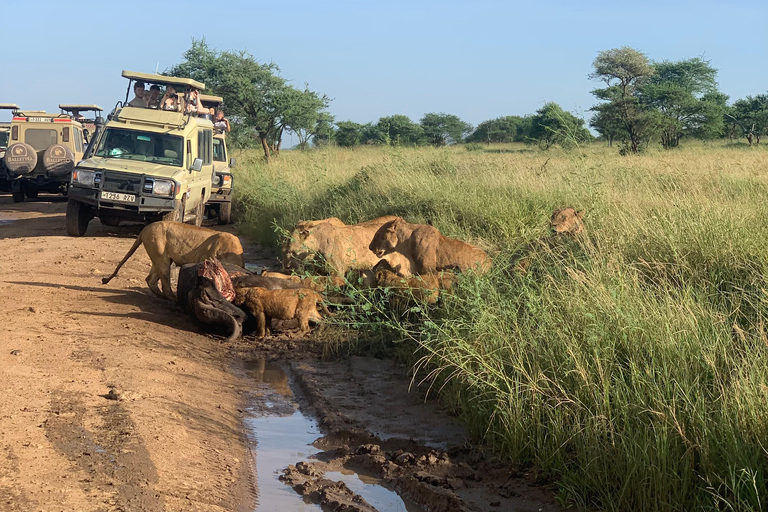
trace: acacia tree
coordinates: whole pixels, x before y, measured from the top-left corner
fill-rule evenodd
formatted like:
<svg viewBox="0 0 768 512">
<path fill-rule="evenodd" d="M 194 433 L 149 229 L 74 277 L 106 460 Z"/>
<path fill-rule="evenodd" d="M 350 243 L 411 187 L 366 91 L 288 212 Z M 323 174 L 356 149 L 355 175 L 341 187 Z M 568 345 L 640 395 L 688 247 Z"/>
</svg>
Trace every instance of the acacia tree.
<svg viewBox="0 0 768 512">
<path fill-rule="evenodd" d="M 634 153 L 638 152 L 641 143 L 648 135 L 654 125 L 653 120 L 649 118 L 647 111 L 639 101 L 638 90 L 653 73 L 653 68 L 644 53 L 628 47 L 601 51 L 593 63 L 594 71 L 589 75 L 591 79 L 606 82 L 607 88 L 597 89 L 592 92 L 598 99 L 608 102 L 611 106 L 597 105 L 593 110 L 606 112 L 602 115 L 618 115 L 629 142 L 628 150 Z"/>
<path fill-rule="evenodd" d="M 380 118 L 377 124 L 377 129 L 382 143 L 389 144 L 393 144 L 409 146 L 421 144 L 424 138 L 424 133 L 422 127 L 414 122 L 408 117 L 404 115 L 394 115 Z"/>
<path fill-rule="evenodd" d="M 530 116 L 522 117 L 521 116 L 506 116 L 484 121 L 478 125 L 471 135 L 466 138 L 467 142 L 504 143 L 507 142 L 524 142 L 529 136 L 530 132 L 531 120 Z"/>
<path fill-rule="evenodd" d="M 363 132 L 363 125 L 350 121 L 341 121 L 336 123 L 337 128 L 334 135 L 336 143 L 340 146 L 345 147 L 351 147 L 359 145 L 361 143 Z"/>
<path fill-rule="evenodd" d="M 718 91 L 716 79 L 717 71 L 706 61 L 700 58 L 695 58 L 675 62 L 663 61 L 654 65 L 655 72 L 639 87 L 639 98 L 643 105 L 659 114 L 656 118 L 659 125 L 661 145 L 666 149 L 677 147 L 684 135 L 694 135 L 705 138 L 722 132 L 724 108 L 727 97 Z"/>
<path fill-rule="evenodd" d="M 170 75 L 191 77 L 205 83 L 208 89 L 224 98 L 228 116 L 240 133 L 256 133 L 264 152 L 265 158 L 269 163 L 271 153 L 279 151 L 283 134 L 287 129 L 296 132 L 300 139 L 305 138 L 305 142 L 311 136 L 310 132 L 320 119 L 320 115 L 328 105 L 329 99 L 311 91 L 307 88 L 303 91 L 293 88 L 279 73 L 279 68 L 273 63 L 259 63 L 250 53 L 243 51 L 218 51 L 210 48 L 203 40 L 193 40 L 191 48 L 184 53 L 184 60 L 165 72 Z"/>
<path fill-rule="evenodd" d="M 546 150 L 556 143 L 564 147 L 569 147 L 580 142 L 589 140 L 591 136 L 585 126 L 584 120 L 577 117 L 570 113 L 563 110 L 557 103 L 549 102 L 539 109 L 532 118 L 530 137 L 538 141 Z"/>
<path fill-rule="evenodd" d="M 727 116 L 740 127 L 750 146 L 754 143 L 759 144 L 762 135 L 768 135 L 768 94 L 760 94 L 735 101 Z"/>
<path fill-rule="evenodd" d="M 421 118 L 420 123 L 425 137 L 429 144 L 436 146 L 444 146 L 451 142 L 456 143 L 460 142 L 472 131 L 472 126 L 456 116 L 443 113 L 427 113 Z"/>
</svg>

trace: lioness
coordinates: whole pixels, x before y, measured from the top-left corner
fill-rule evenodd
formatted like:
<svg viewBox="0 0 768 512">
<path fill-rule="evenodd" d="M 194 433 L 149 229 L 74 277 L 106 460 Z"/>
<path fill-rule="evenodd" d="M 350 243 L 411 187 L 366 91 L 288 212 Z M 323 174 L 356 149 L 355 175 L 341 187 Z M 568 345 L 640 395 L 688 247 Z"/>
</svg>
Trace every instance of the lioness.
<svg viewBox="0 0 768 512">
<path fill-rule="evenodd" d="M 406 290 L 412 295 L 414 299 L 431 304 L 435 304 L 439 298 L 439 289 L 450 289 L 455 281 L 456 276 L 451 272 L 442 272 L 438 274 L 427 274 L 418 276 L 402 277 L 386 269 L 381 269 L 376 272 L 376 284 L 380 287 L 388 287 L 399 291 Z"/>
<path fill-rule="evenodd" d="M 152 264 L 150 272 L 146 279 L 148 286 L 156 296 L 175 300 L 170 281 L 170 266 L 172 262 L 181 267 L 186 264 L 203 262 L 206 258 L 213 257 L 224 263 L 231 263 L 244 268 L 243 250 L 239 240 L 235 235 L 173 221 L 159 221 L 150 224 L 143 228 L 133 245 L 111 275 L 102 279 L 102 283 L 106 284 L 117 275 L 118 271 L 142 244 L 151 260 Z M 157 284 L 159 279 L 162 286 L 162 293 Z"/>
<path fill-rule="evenodd" d="M 302 277 L 295 275 L 290 275 L 278 272 L 266 271 L 262 272 L 261 276 L 288 280 L 302 284 L 303 287 L 312 289 L 317 292 L 325 292 L 328 287 L 335 287 L 339 288 L 347 284 L 343 278 L 336 276 L 310 276 Z"/>
<path fill-rule="evenodd" d="M 368 248 L 379 257 L 383 257 L 388 254 L 398 253 L 413 262 L 415 273 L 420 275 L 432 273 L 442 270 L 466 270 L 472 268 L 483 273 L 488 271 L 491 266 L 491 261 L 487 254 L 481 249 L 459 240 L 446 237 L 431 225 L 411 224 L 399 217 L 382 225 L 375 234 Z"/>
<path fill-rule="evenodd" d="M 318 302 L 326 314 L 330 314 L 325 305 L 321 296 L 316 292 L 308 288 L 267 290 L 263 288 L 254 287 L 252 288 L 237 288 L 234 304 L 245 308 L 256 318 L 257 326 L 257 335 L 263 338 L 266 334 L 269 325 L 272 318 L 287 320 L 298 319 L 301 334 L 309 333 L 309 320 L 320 323 L 323 319 L 317 309 Z"/>
<path fill-rule="evenodd" d="M 302 263 L 310 261 L 319 256 L 330 266 L 332 274 L 343 277 L 349 269 L 357 268 L 370 269 L 381 259 L 371 252 L 368 246 L 374 234 L 381 225 L 396 218 L 392 216 L 386 216 L 353 225 L 340 225 L 336 222 L 319 221 L 303 221 L 296 226 L 283 248 L 283 260 L 285 268 L 297 268 Z M 399 267 L 408 265 L 395 264 Z"/>
<path fill-rule="evenodd" d="M 554 234 L 560 234 L 577 235 L 585 232 L 585 227 L 583 222 L 584 210 L 576 211 L 572 206 L 555 210 L 552 214 L 550 220 L 550 228 Z"/>
</svg>

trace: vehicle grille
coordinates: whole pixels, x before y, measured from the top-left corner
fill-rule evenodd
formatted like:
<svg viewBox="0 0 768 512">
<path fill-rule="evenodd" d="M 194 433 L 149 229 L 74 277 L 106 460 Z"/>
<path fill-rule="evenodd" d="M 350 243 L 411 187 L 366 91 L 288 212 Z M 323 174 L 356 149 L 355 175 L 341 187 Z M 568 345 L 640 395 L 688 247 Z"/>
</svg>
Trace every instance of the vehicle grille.
<svg viewBox="0 0 768 512">
<path fill-rule="evenodd" d="M 141 191 L 142 177 L 134 175 L 109 171 L 104 171 L 102 177 L 102 190 L 116 192 L 139 194 Z"/>
</svg>

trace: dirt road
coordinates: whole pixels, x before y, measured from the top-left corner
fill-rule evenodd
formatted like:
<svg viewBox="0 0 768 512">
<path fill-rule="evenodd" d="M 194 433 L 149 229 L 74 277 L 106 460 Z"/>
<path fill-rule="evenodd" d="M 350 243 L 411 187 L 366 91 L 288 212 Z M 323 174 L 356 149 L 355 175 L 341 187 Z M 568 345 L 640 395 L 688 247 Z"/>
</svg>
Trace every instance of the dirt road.
<svg viewBox="0 0 768 512">
<path fill-rule="evenodd" d="M 141 226 L 108 228 L 93 220 L 84 238 L 67 237 L 64 228 L 66 201 L 41 196 L 39 201 L 17 204 L 0 194 L 0 511 L 197 511 L 298 510 L 302 493 L 326 510 L 374 510 L 354 507 L 360 496 L 323 475 L 341 475 L 340 471 L 355 471 L 406 497 L 419 510 L 489 510 L 557 511 L 551 492 L 536 486 L 529 476 L 468 446 L 464 433 L 435 402 L 424 403 L 419 392 L 410 392 L 406 371 L 378 359 L 356 358 L 344 361 L 318 361 L 318 343 L 300 341 L 244 339 L 231 344 L 207 335 L 173 303 L 154 297 L 144 283 L 151 264 L 141 248 L 108 286 L 101 283 L 129 249 Z M 256 475 L 256 460 L 267 445 L 247 423 L 276 404 L 274 395 L 297 394 L 296 408 L 299 403 L 316 418 L 323 438 L 314 443 L 323 461 L 300 466 L 293 457 L 273 461 L 277 470 L 294 464 L 284 478 L 299 494 L 277 480 L 279 474 Z M 286 379 L 269 382 L 267 396 L 261 383 L 266 359 L 282 366 L 291 377 L 291 393 Z M 274 254 L 245 243 L 246 261 L 261 266 L 275 263 Z M 280 504 L 259 496 L 259 486 L 289 489 Z M 252 361 L 262 361 L 262 372 L 254 374 Z M 277 435 L 287 438 L 282 426 Z"/>
<path fill-rule="evenodd" d="M 9 196 L 0 196 L 0 509 L 9 511 L 198 510 L 253 510 L 254 495 L 251 457 L 241 421 L 247 383 L 237 375 L 227 348 L 218 341 L 198 333 L 197 327 L 172 304 L 150 295 L 144 281 L 150 262 L 141 248 L 108 287 L 100 283 L 130 247 L 138 228 L 105 228 L 95 219 L 84 238 L 67 237 L 64 228 L 65 201 L 13 204 Z"/>
</svg>

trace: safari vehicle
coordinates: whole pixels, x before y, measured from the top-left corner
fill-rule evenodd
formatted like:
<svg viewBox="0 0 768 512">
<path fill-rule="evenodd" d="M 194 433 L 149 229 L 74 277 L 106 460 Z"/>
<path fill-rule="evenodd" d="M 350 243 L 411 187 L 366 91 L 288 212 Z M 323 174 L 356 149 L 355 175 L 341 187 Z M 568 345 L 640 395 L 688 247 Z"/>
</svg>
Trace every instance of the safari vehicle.
<svg viewBox="0 0 768 512">
<path fill-rule="evenodd" d="M 214 126 L 213 153 L 214 174 L 212 178 L 212 193 L 206 206 L 209 218 L 217 218 L 219 224 L 227 224 L 231 222 L 231 206 L 233 186 L 233 177 L 229 169 L 235 166 L 235 158 L 229 160 L 225 141 L 226 133 Z M 205 107 L 214 109 L 218 111 L 223 105 L 223 98 L 210 95 L 200 95 L 200 100 Z"/>
<path fill-rule="evenodd" d="M 66 195 L 71 174 L 76 162 L 82 158 L 86 143 L 83 123 L 84 119 L 80 115 L 76 118 L 64 111 L 58 114 L 41 111 L 27 111 L 15 110 L 11 125 L 9 144 L 3 159 L 4 165 L 8 173 L 14 202 L 22 202 L 25 197 L 36 198 L 39 192 L 60 193 Z M 95 105 L 78 105 L 79 110 L 99 112 L 102 108 Z"/>
<path fill-rule="evenodd" d="M 0 123 L 0 192 L 10 192 L 10 180 L 3 163 L 3 157 L 8 146 L 8 142 L 10 135 L 11 123 Z M 20 108 L 15 104 L 0 104 L 0 110 L 7 110 L 16 111 Z"/>
<path fill-rule="evenodd" d="M 179 97 L 180 111 L 155 108 L 130 106 L 128 102 L 134 82 L 156 85 L 181 91 L 204 90 L 205 85 L 192 79 L 124 71 L 121 75 L 129 80 L 125 102 L 118 102 L 103 128 L 90 146 L 84 160 L 79 162 L 72 173 L 66 217 L 67 233 L 71 236 L 83 236 L 91 219 L 97 216 L 104 225 L 115 226 L 124 220 L 147 222 L 162 220 L 192 221 L 198 226 L 202 224 L 205 204 L 211 196 L 213 169 L 213 125 L 210 119 L 183 112 L 183 97 Z"/>
</svg>

